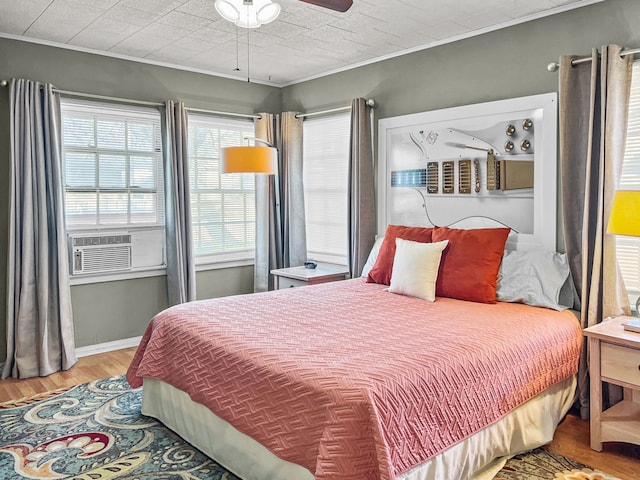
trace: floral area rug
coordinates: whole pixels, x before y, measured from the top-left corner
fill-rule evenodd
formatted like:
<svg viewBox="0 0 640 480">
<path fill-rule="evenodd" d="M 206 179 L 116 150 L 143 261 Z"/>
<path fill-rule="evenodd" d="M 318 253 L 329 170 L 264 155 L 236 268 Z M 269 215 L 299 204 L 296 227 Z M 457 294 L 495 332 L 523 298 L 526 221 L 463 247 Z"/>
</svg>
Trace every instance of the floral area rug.
<svg viewBox="0 0 640 480">
<path fill-rule="evenodd" d="M 86 480 L 126 479 L 147 480 L 196 480 L 238 480 L 238 478 L 208 458 L 159 422 L 141 414 L 141 389 L 131 389 L 122 375 L 81 385 L 56 395 L 36 398 L 36 402 L 20 401 L 0 405 L 0 479 L 61 479 Z"/>
<path fill-rule="evenodd" d="M 0 404 L 0 479 L 53 479 L 86 480 L 128 479 L 139 480 L 241 480 L 197 450 L 159 422 L 141 414 L 141 389 L 131 389 L 122 375 L 24 399 Z M 583 465 L 542 449 L 537 449 L 529 453 L 513 457 L 497 475 L 494 480 L 619 480 L 614 477 L 590 470 Z"/>
</svg>

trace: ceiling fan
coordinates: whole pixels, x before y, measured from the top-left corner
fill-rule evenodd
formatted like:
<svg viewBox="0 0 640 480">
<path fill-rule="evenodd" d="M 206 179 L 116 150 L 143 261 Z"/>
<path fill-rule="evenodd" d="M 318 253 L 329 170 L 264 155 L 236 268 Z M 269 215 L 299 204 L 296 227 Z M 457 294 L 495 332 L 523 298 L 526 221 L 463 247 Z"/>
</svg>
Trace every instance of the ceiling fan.
<svg viewBox="0 0 640 480">
<path fill-rule="evenodd" d="M 280 5 L 270 0 L 215 0 L 215 8 L 222 17 L 240 27 L 247 28 L 257 28 L 261 25 L 268 24 L 277 18 L 281 10 Z M 345 12 L 353 5 L 353 0 L 299 0 L 306 3 L 341 12 Z"/>
<path fill-rule="evenodd" d="M 300 1 L 322 7 L 341 12 L 346 12 L 352 5 L 354 0 L 300 0 Z"/>
</svg>

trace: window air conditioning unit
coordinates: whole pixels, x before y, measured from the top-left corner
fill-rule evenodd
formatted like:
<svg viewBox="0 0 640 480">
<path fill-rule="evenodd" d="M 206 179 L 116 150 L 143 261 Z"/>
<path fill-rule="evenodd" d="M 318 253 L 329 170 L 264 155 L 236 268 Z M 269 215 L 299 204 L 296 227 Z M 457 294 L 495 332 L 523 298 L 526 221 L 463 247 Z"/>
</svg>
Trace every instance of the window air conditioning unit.
<svg viewBox="0 0 640 480">
<path fill-rule="evenodd" d="M 72 234 L 68 237 L 70 252 L 70 269 L 72 275 L 105 273 L 132 270 L 132 234 L 111 234 L 91 235 Z"/>
</svg>

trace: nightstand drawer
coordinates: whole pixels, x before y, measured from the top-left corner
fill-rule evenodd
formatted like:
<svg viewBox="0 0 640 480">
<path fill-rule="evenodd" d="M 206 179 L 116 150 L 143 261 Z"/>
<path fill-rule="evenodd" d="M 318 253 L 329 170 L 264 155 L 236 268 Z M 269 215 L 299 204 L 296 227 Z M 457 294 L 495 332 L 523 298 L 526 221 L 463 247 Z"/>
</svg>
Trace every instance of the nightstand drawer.
<svg viewBox="0 0 640 480">
<path fill-rule="evenodd" d="M 278 280 L 278 289 L 285 289 L 293 287 L 307 286 L 309 283 L 305 281 L 301 280 L 284 277 L 280 276 Z"/>
<path fill-rule="evenodd" d="M 638 350 L 608 343 L 603 342 L 601 345 L 601 375 L 608 378 L 621 381 L 631 385 L 640 386 L 640 351 Z"/>
</svg>

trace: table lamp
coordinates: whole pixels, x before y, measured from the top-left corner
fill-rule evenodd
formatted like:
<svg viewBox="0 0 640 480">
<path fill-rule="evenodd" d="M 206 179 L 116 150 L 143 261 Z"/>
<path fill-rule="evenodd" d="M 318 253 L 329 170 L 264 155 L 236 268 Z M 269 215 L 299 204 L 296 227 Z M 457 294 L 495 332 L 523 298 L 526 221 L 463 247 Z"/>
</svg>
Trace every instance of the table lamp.
<svg viewBox="0 0 640 480">
<path fill-rule="evenodd" d="M 608 224 L 607 232 L 611 234 L 638 237 L 640 237 L 640 190 L 617 190 L 615 194 Z M 636 302 L 636 312 L 640 315 L 640 296 Z"/>
</svg>

